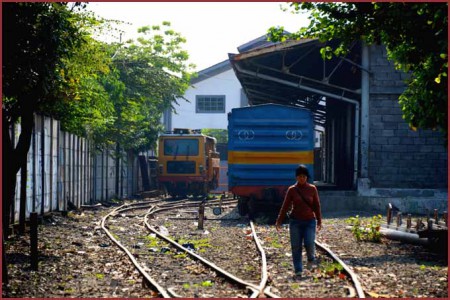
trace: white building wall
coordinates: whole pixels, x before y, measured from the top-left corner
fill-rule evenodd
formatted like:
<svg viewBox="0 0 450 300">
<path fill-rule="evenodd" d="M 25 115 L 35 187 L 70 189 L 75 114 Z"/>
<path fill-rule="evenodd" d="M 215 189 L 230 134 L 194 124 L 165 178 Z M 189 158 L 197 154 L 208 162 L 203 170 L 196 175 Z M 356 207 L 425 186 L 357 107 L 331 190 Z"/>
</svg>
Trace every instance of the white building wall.
<svg viewBox="0 0 450 300">
<path fill-rule="evenodd" d="M 175 105 L 176 113 L 172 113 L 172 128 L 180 128 L 201 129 L 206 128 L 223 129 L 227 129 L 227 115 L 231 110 L 233 108 L 241 107 L 241 85 L 235 75 L 234 71 L 230 67 L 230 69 L 206 79 L 196 83 L 186 91 L 184 97 L 191 102 L 187 102 L 183 99 L 178 99 L 179 106 Z M 196 113 L 196 95 L 225 95 L 225 113 Z"/>
</svg>

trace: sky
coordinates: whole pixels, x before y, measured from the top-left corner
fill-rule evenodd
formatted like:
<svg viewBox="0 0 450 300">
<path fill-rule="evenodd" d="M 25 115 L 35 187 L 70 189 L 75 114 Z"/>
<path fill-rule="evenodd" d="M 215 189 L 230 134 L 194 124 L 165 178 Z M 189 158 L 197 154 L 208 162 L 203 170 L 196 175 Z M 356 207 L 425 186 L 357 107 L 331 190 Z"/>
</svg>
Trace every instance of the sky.
<svg viewBox="0 0 450 300">
<path fill-rule="evenodd" d="M 182 48 L 188 51 L 190 57 L 189 62 L 196 65 L 195 71 L 200 71 L 228 59 L 228 53 L 237 53 L 237 47 L 265 34 L 271 26 L 284 26 L 285 30 L 294 32 L 309 23 L 305 15 L 293 14 L 289 11 L 284 12 L 280 9 L 280 5 L 286 6 L 285 2 L 90 2 L 87 7 L 97 15 L 107 19 L 121 20 L 133 24 L 122 27 L 126 31 L 122 36 L 123 41 L 136 37 L 137 28 L 148 25 L 161 25 L 163 21 L 169 21 L 173 30 L 180 33 L 187 41 Z"/>
</svg>

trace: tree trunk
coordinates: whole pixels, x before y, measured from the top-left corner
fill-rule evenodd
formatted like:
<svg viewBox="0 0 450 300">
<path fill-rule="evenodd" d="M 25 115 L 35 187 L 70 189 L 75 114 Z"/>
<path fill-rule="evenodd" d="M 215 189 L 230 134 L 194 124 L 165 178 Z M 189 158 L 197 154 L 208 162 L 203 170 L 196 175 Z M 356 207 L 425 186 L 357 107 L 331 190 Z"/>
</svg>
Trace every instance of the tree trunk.
<svg viewBox="0 0 450 300">
<path fill-rule="evenodd" d="M 16 180 L 16 172 L 14 167 L 13 156 L 14 147 L 13 142 L 10 135 L 10 124 L 6 121 L 6 117 L 3 117 L 2 139 L 3 147 L 2 157 L 3 165 L 3 171 L 2 183 L 3 189 L 2 214 L 2 228 L 4 240 L 8 238 L 8 229 L 10 221 L 10 206 L 14 197 L 15 188 Z"/>
<path fill-rule="evenodd" d="M 5 240 L 3 235 L 2 238 L 2 281 L 5 285 L 6 286 L 8 285 L 9 281 L 8 273 L 6 256 L 5 245 Z"/>
<path fill-rule="evenodd" d="M 2 142 L 3 146 L 2 157 L 3 166 L 2 175 L 2 183 L 3 189 L 2 200 L 2 249 L 4 250 L 4 240 L 8 240 L 10 219 L 11 205 L 15 198 L 16 176 L 21 166 L 26 163 L 27 156 L 31 142 L 32 131 L 34 123 L 34 116 L 33 111 L 31 109 L 24 111 L 21 117 L 21 133 L 16 148 L 14 148 L 10 134 L 10 124 L 4 112 L 2 122 Z M 4 283 L 8 283 L 7 265 L 5 251 L 2 252 L 2 268 L 3 274 L 2 278 Z"/>
<path fill-rule="evenodd" d="M 148 166 L 146 156 L 142 155 L 139 155 L 138 159 L 139 159 L 141 174 L 142 178 L 142 182 L 144 191 L 146 191 L 150 190 L 150 186 L 148 170 Z"/>
<path fill-rule="evenodd" d="M 25 227 L 26 211 L 27 189 L 27 163 L 26 159 L 23 165 L 22 164 L 21 173 L 20 192 L 20 196 L 19 217 L 19 235 L 23 236 L 25 233 Z"/>
<path fill-rule="evenodd" d="M 21 167 L 26 164 L 27 156 L 30 147 L 32 132 L 34 121 L 34 116 L 32 111 L 26 111 L 21 117 L 21 133 L 16 147 L 15 149 L 9 131 L 10 125 L 4 116 L 3 121 L 3 135 L 2 139 L 3 145 L 3 177 L 2 181 L 3 185 L 3 213 L 2 211 L 3 220 L 2 224 L 3 228 L 3 233 L 6 240 L 8 239 L 8 229 L 10 222 L 10 209 L 15 196 L 16 176 Z"/>
<path fill-rule="evenodd" d="M 115 167 L 116 171 L 115 186 L 115 193 L 117 198 L 120 198 L 119 193 L 119 182 L 120 178 L 119 174 L 120 170 L 120 145 L 117 141 L 116 145 L 115 156 Z"/>
</svg>

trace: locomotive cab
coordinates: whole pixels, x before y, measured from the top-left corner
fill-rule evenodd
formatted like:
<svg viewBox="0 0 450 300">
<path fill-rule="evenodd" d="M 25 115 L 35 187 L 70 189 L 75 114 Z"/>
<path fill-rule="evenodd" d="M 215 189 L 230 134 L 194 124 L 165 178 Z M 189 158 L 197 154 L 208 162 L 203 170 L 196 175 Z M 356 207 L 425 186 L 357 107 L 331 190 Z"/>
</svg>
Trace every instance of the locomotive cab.
<svg viewBox="0 0 450 300">
<path fill-rule="evenodd" d="M 158 173 L 158 181 L 160 188 L 173 197 L 184 197 L 188 195 L 199 196 L 205 196 L 211 190 L 217 188 L 219 180 L 219 173 L 220 161 L 219 154 L 216 150 L 216 139 L 188 129 L 176 129 L 171 133 L 162 134 L 159 138 Z"/>
</svg>

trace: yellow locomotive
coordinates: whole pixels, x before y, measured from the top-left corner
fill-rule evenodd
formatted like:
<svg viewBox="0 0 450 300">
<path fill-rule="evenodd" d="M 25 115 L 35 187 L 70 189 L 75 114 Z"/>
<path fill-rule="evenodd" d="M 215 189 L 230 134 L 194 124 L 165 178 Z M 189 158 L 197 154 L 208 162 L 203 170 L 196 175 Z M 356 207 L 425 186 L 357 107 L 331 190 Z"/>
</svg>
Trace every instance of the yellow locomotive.
<svg viewBox="0 0 450 300">
<path fill-rule="evenodd" d="M 159 139 L 158 162 L 158 179 L 159 187 L 173 197 L 184 197 L 188 195 L 199 196 L 203 196 L 209 193 L 209 191 L 218 187 L 219 179 L 220 158 L 218 152 L 216 152 L 216 138 L 201 134 L 199 131 L 194 131 L 187 129 L 174 129 L 174 131 L 160 135 Z"/>
</svg>

